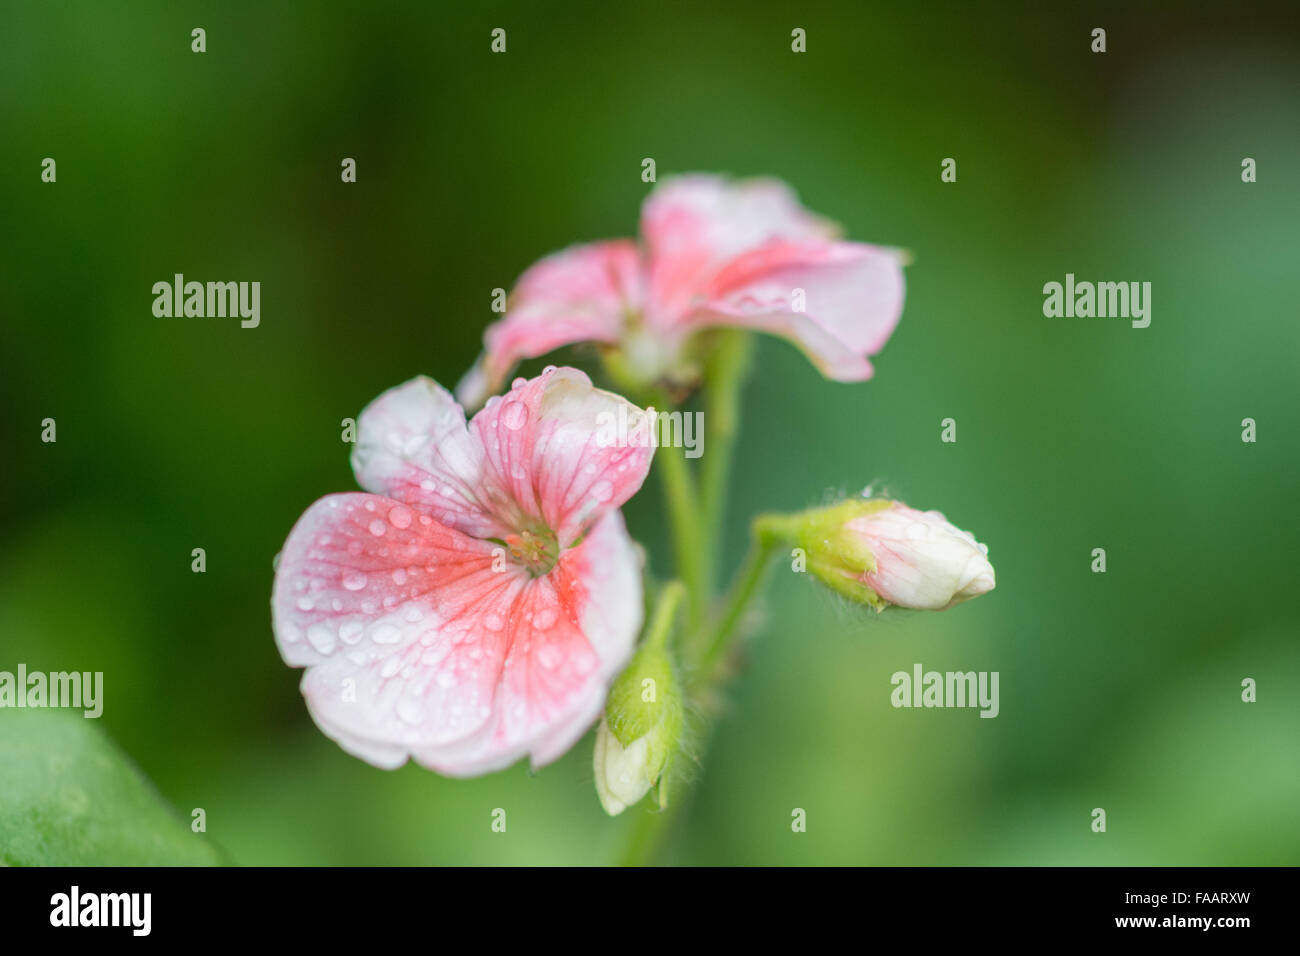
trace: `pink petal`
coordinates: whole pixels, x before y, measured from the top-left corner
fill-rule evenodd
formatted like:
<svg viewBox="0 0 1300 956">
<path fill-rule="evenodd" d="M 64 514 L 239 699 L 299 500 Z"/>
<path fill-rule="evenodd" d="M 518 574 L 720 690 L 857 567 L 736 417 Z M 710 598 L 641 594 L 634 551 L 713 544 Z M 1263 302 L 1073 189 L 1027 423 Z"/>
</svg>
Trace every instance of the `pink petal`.
<svg viewBox="0 0 1300 956">
<path fill-rule="evenodd" d="M 639 557 L 617 511 L 604 517 L 578 547 L 565 552 L 551 572 L 529 582 L 517 595 L 506 619 L 510 650 L 503 666 L 491 722 L 481 733 L 453 747 L 414 753 L 420 763 L 447 775 L 470 776 L 501 769 L 528 753 L 535 768 L 561 757 L 587 730 L 603 708 L 609 684 L 629 660 L 642 619 Z"/>
<path fill-rule="evenodd" d="M 620 512 L 614 510 L 601 519 L 586 536 L 578 547 L 565 552 L 560 559 L 558 570 L 585 589 L 586 601 L 581 614 L 581 628 L 600 660 L 601 683 L 593 685 L 584 707 L 576 708 L 571 719 L 559 723 L 533 746 L 533 764 L 540 766 L 550 762 L 568 751 L 604 708 L 608 686 L 628 663 L 643 622 L 642 587 L 642 560 L 639 551 L 627 532 Z"/>
<path fill-rule="evenodd" d="M 801 348 L 828 377 L 840 380 L 859 380 L 871 377 L 872 369 L 867 357 L 881 350 L 897 325 L 903 306 L 904 286 L 901 257 L 894 251 L 858 243 L 809 240 L 794 242 L 775 240 L 735 257 L 711 278 L 701 293 L 706 301 L 687 319 L 694 326 L 717 324 L 743 326 L 789 338 Z M 796 313 L 794 299 L 796 289 L 804 291 L 803 310 Z"/>
<path fill-rule="evenodd" d="M 619 439 L 635 439 L 631 427 L 643 411 L 615 394 L 594 388 L 586 375 L 574 368 L 552 369 L 494 399 L 470 422 L 470 429 L 484 449 L 489 484 L 502 488 L 527 519 L 554 532 L 562 548 L 574 543 L 601 516 L 619 507 L 641 487 L 649 469 L 654 450 L 651 443 L 629 444 Z M 629 425 L 621 434 L 616 427 L 621 420 Z"/>
<path fill-rule="evenodd" d="M 492 508 L 501 495 L 485 485 L 483 449 L 469 434 L 463 410 L 446 390 L 427 377 L 418 377 L 382 393 L 361 413 L 352 463 L 358 483 L 368 491 L 392 497 L 436 518 L 440 523 L 476 537 L 504 537 L 509 531 Z"/>
<path fill-rule="evenodd" d="M 450 775 L 471 775 L 506 766 L 530 752 L 539 764 L 560 754 L 594 718 L 609 681 L 628 658 L 640 624 L 641 603 L 636 554 L 617 514 L 607 516 L 579 547 L 563 554 L 553 571 L 536 579 L 508 560 L 494 571 L 494 543 L 472 539 L 388 498 L 363 494 L 328 496 L 312 506 L 293 529 L 281 555 L 273 595 L 274 626 L 281 653 L 289 664 L 309 667 L 302 684 L 311 713 L 321 729 L 350 752 L 381 767 L 397 767 L 413 754 L 419 762 Z"/>
<path fill-rule="evenodd" d="M 647 314 L 649 322 L 665 329 L 684 317 L 715 273 L 736 256 L 775 238 L 791 240 L 831 236 L 834 227 L 804 210 L 791 189 L 777 180 L 756 180 L 734 183 L 723 177 L 697 174 L 667 180 L 653 191 L 642 207 L 641 226 L 650 264 Z"/>
<path fill-rule="evenodd" d="M 640 307 L 640 253 L 632 240 L 614 240 L 574 246 L 538 261 L 521 276 L 512 292 L 505 317 L 488 328 L 479 378 L 467 377 L 462 397 L 469 403 L 485 390 L 490 393 L 497 391 L 521 359 L 541 356 L 557 348 L 580 341 L 617 342 L 627 311 Z"/>
</svg>

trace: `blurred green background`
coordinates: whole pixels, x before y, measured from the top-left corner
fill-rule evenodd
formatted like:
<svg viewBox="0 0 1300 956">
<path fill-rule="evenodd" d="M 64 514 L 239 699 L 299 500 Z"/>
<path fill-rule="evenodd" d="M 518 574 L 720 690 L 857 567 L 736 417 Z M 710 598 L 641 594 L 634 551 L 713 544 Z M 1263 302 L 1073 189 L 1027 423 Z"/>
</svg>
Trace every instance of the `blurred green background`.
<svg viewBox="0 0 1300 956">
<path fill-rule="evenodd" d="M 422 372 L 451 385 L 477 354 L 492 295 L 539 256 L 575 241 L 633 234 L 646 187 L 640 166 L 779 176 L 855 238 L 912 250 L 904 318 L 866 385 L 827 383 L 785 342 L 763 341 L 750 383 L 724 555 L 737 563 L 750 512 L 801 507 L 873 482 L 919 508 L 939 508 L 990 546 L 998 590 L 946 614 L 860 615 L 786 570 L 773 575 L 767 614 L 665 858 L 676 863 L 1240 864 L 1300 862 L 1300 682 L 1296 566 L 1300 27 L 1284 8 L 1020 7 L 746 4 L 726 13 L 691 4 L 308 4 L 149 2 L 115 5 L 87 2 L 6 4 L 0 15 L 0 397 L 0 670 L 101 670 L 106 678 L 103 730 L 187 820 L 202 806 L 210 840 L 242 864 L 598 863 L 611 859 L 646 804 L 613 821 L 601 812 L 592 786 L 591 737 L 534 777 L 523 766 L 473 781 L 451 781 L 412 766 L 385 773 L 346 755 L 313 726 L 268 625 L 272 560 L 297 516 L 321 494 L 355 488 L 338 424 L 386 388 Z M 87 761 L 49 754 L 68 791 L 17 791 L 17 745 L 70 716 L 0 714 L 0 860 L 26 861 L 23 827 L 37 817 L 98 813 Z M 981 721 L 972 710 L 893 710 L 888 676 L 919 661 L 928 669 L 1000 671 L 1001 716 Z M 234 319 L 155 319 L 150 286 L 178 272 L 202 280 L 260 280 L 262 326 L 244 331 Z M 1153 323 L 1043 317 L 1041 287 L 1070 271 L 1082 279 L 1151 281 Z M 662 570 L 668 553 L 655 483 L 627 507 L 629 524 Z M 1108 29 L 1108 53 L 1088 51 L 1093 26 Z M 507 29 L 508 53 L 489 53 L 491 28 Z M 1089 572 L 1092 548 L 1107 548 L 1108 573 Z M 340 183 L 341 158 L 357 159 L 358 183 Z M 1091 808 L 1107 809 L 1108 833 L 1091 833 Z M 1258 680 L 1258 703 L 1240 702 L 1242 678 Z M 808 53 L 790 52 L 791 28 L 807 30 Z M 940 183 L 942 158 L 957 159 L 958 182 Z M 958 443 L 939 442 L 944 417 L 957 419 Z M 190 52 L 191 28 L 207 30 L 207 53 Z M 57 419 L 57 444 L 39 441 L 43 418 Z M 1258 421 L 1258 443 L 1240 441 L 1242 418 Z M 39 181 L 45 156 L 57 159 L 57 184 Z M 206 548 L 207 573 L 190 573 L 193 547 Z M 1258 183 L 1240 181 L 1245 156 L 1258 161 Z M 792 808 L 807 810 L 807 833 L 791 833 Z M 507 834 L 490 831 L 495 807 L 508 810 Z M 125 842 L 116 861 L 149 858 Z"/>
</svg>

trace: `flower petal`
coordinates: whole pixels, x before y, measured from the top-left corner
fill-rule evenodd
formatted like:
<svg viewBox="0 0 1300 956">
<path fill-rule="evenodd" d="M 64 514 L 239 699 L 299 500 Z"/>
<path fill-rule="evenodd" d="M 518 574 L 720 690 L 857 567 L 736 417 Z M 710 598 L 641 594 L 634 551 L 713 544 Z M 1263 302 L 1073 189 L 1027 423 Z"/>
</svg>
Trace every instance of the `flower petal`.
<svg viewBox="0 0 1300 956">
<path fill-rule="evenodd" d="M 835 227 L 805 210 L 787 185 L 771 178 L 734 183 L 721 176 L 696 174 L 668 179 L 651 193 L 642 208 L 641 230 L 648 249 L 649 273 L 647 320 L 664 330 L 684 318 L 715 273 L 736 256 L 775 238 L 791 240 L 831 237 Z"/>
<path fill-rule="evenodd" d="M 640 254 L 632 240 L 614 240 L 574 246 L 538 261 L 521 276 L 512 293 L 505 316 L 485 331 L 485 353 L 479 366 L 464 378 L 458 392 L 468 405 L 476 405 L 485 392 L 495 393 L 521 359 L 541 356 L 560 347 L 581 341 L 616 342 L 627 312 L 640 306 Z"/>
<path fill-rule="evenodd" d="M 381 767 L 397 767 L 412 755 L 421 763 L 448 775 L 469 776 L 504 767 L 530 752 L 539 766 L 564 752 L 596 717 L 610 681 L 629 656 L 642 618 L 638 556 L 616 512 L 590 531 L 582 545 L 563 554 L 551 572 L 535 579 L 510 561 L 501 566 L 494 542 L 472 539 L 390 499 L 363 493 L 322 498 L 307 511 L 292 531 L 280 557 L 273 597 L 274 628 L 282 655 L 291 665 L 308 667 L 301 686 L 311 714 L 322 730 L 349 752 Z"/>
<path fill-rule="evenodd" d="M 500 537 L 508 532 L 492 509 L 500 493 L 485 485 L 482 446 L 469 435 L 463 410 L 446 390 L 427 377 L 420 376 L 385 392 L 369 404 L 360 416 L 356 446 L 352 454 L 352 465 L 359 484 L 368 491 L 394 498 L 436 518 L 441 523 L 475 537 Z"/>
<path fill-rule="evenodd" d="M 309 667 L 301 685 L 314 719 L 323 730 L 350 752 L 382 767 L 399 766 L 413 747 L 441 746 L 470 736 L 487 724 L 506 649 L 503 619 L 494 631 L 484 607 L 506 602 L 527 578 L 520 568 L 511 573 L 493 571 L 495 545 L 442 526 L 393 499 L 364 494 L 340 494 L 318 500 L 295 525 L 280 556 L 273 594 L 273 623 L 281 654 L 290 665 Z"/>
<path fill-rule="evenodd" d="M 415 753 L 417 761 L 448 775 L 469 776 L 497 770 L 530 753 L 533 767 L 545 766 L 569 750 L 599 716 L 610 684 L 630 658 L 642 621 L 640 558 L 617 511 L 604 516 L 578 547 L 564 552 L 553 571 L 529 582 L 517 595 L 508 617 L 509 651 L 502 672 L 491 723 L 482 732 L 454 747 Z"/>
<path fill-rule="evenodd" d="M 986 593 L 996 586 L 995 572 L 987 557 L 987 549 L 969 533 L 954 526 L 937 510 L 922 512 L 894 501 L 887 508 L 849 522 L 849 529 L 860 535 L 872 550 L 876 568 L 863 576 L 862 581 L 890 603 L 916 609 L 941 610 Z"/>
<path fill-rule="evenodd" d="M 794 242 L 775 240 L 732 259 L 711 278 L 701 294 L 706 301 L 688 318 L 692 325 L 704 326 L 716 324 L 742 326 L 786 337 L 800 347 L 827 377 L 849 381 L 869 378 L 873 371 L 867 357 L 880 351 L 896 327 L 902 311 L 904 288 L 901 256 L 895 251 L 858 243 L 809 240 Z M 795 302 L 797 290 L 802 293 L 802 303 Z"/>
<path fill-rule="evenodd" d="M 567 547 L 604 514 L 618 508 L 639 489 L 648 472 L 654 450 L 648 428 L 638 435 L 634 425 L 644 415 L 641 409 L 615 394 L 594 388 L 583 371 L 559 367 L 518 385 L 503 397 L 494 397 L 470 423 L 471 432 L 483 446 L 486 472 L 530 521 L 539 522 L 555 534 L 561 547 Z"/>
<path fill-rule="evenodd" d="M 545 765 L 566 752 L 582 736 L 604 707 L 608 686 L 627 664 L 642 626 L 642 561 L 640 553 L 627 532 L 620 512 L 614 510 L 600 520 L 577 547 L 563 553 L 558 568 L 563 578 L 584 589 L 587 595 L 581 614 L 581 629 L 598 656 L 601 680 L 587 699 L 585 708 L 576 708 L 572 720 L 558 724 L 534 745 L 532 750 L 534 767 Z"/>
</svg>

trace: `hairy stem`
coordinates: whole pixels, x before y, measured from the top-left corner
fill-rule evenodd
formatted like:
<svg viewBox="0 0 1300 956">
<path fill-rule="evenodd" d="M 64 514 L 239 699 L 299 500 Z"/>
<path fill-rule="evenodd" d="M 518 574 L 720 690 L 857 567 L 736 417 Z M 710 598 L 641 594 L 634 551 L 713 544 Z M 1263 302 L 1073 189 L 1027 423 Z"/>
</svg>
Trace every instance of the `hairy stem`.
<svg viewBox="0 0 1300 956">
<path fill-rule="evenodd" d="M 681 449 L 660 449 L 656 455 L 656 464 L 662 480 L 668 509 L 677 576 L 684 585 L 687 610 L 687 631 L 693 630 L 698 625 L 706 600 L 702 592 L 705 588 L 701 529 L 695 483 Z"/>
<path fill-rule="evenodd" d="M 702 448 L 700 502 L 704 553 L 701 560 L 710 599 L 717 575 L 717 557 L 723 535 L 728 485 L 740 421 L 740 396 L 749 369 L 752 345 L 748 335 L 735 329 L 718 332 L 719 340 L 707 364 L 704 418 L 706 441 Z"/>
<path fill-rule="evenodd" d="M 692 669 L 693 682 L 704 689 L 716 682 L 719 664 L 724 660 L 738 632 L 740 624 L 754 597 L 759 591 L 771 559 L 780 540 L 775 536 L 765 533 L 760 525 L 761 519 L 755 521 L 753 537 L 748 555 L 736 574 L 716 624 L 699 647 Z"/>
<path fill-rule="evenodd" d="M 651 621 L 647 629 L 644 644 L 653 647 L 665 647 L 672 632 L 678 609 L 686 593 L 684 585 L 678 580 L 673 580 L 663 585 L 660 589 Z"/>
</svg>

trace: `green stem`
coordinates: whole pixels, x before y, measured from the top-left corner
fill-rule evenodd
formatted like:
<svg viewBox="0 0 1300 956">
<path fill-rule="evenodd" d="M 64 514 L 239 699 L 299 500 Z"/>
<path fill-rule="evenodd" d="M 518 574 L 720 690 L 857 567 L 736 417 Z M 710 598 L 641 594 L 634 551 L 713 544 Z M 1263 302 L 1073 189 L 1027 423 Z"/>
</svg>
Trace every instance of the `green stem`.
<svg viewBox="0 0 1300 956">
<path fill-rule="evenodd" d="M 707 688 L 715 681 L 717 668 L 729 650 L 749 605 L 759 590 L 771 559 L 779 544 L 779 538 L 763 532 L 761 518 L 755 521 L 751 546 L 744 562 L 736 574 L 717 624 L 712 633 L 699 647 L 697 657 L 692 668 L 692 680 L 698 686 Z"/>
<path fill-rule="evenodd" d="M 646 632 L 644 643 L 648 646 L 661 648 L 667 646 L 667 639 L 671 634 L 678 609 L 686 592 L 684 585 L 678 580 L 673 580 L 663 585 L 660 589 L 650 624 Z"/>
<path fill-rule="evenodd" d="M 718 341 L 707 365 L 704 419 L 706 441 L 702 448 L 701 475 L 701 513 L 703 554 L 701 560 L 706 585 L 711 595 L 717 576 L 717 556 L 723 535 L 727 491 L 740 420 L 740 397 L 750 364 L 752 344 L 749 334 L 735 330 L 725 330 L 718 333 Z"/>
<path fill-rule="evenodd" d="M 702 562 L 706 552 L 701 539 L 702 528 L 695 481 L 684 455 L 684 448 L 658 448 L 655 457 L 656 465 L 662 479 L 668 511 L 677 576 L 684 583 L 687 612 L 687 632 L 693 631 L 698 626 L 707 605 L 705 566 Z M 672 407 L 666 395 L 653 392 L 650 403 L 659 409 Z"/>
<path fill-rule="evenodd" d="M 621 866 L 644 866 L 651 865 L 661 853 L 681 802 L 675 800 L 670 806 L 661 810 L 640 810 L 638 816 L 633 820 L 628 840 L 616 862 Z"/>
</svg>

